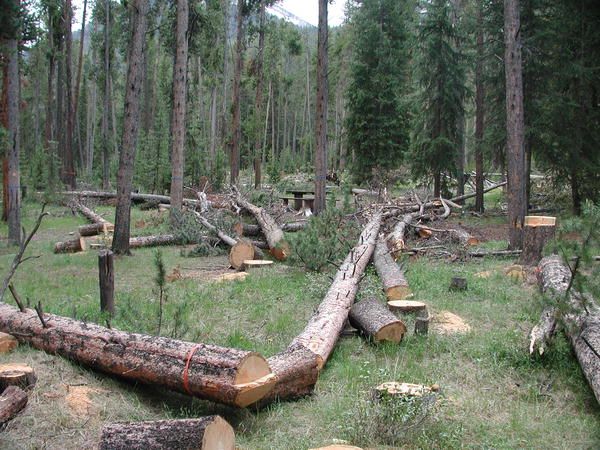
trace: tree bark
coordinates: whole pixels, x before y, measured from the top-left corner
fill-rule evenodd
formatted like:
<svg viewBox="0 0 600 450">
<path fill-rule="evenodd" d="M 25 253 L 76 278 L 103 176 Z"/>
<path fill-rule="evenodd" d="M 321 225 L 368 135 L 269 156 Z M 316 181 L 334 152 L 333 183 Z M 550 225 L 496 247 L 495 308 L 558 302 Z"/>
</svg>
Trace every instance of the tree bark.
<svg viewBox="0 0 600 450">
<path fill-rule="evenodd" d="M 85 251 L 87 247 L 84 239 L 82 237 L 64 242 L 57 242 L 54 247 L 54 253 L 58 254 L 63 253 L 77 253 L 83 251 Z"/>
<path fill-rule="evenodd" d="M 254 144 L 254 175 L 255 173 L 254 183 L 255 189 L 259 189 L 261 185 L 261 135 L 260 130 L 262 122 L 263 86 L 264 79 L 263 68 L 265 40 L 265 33 L 266 5 L 264 0 L 260 0 L 260 6 L 259 17 L 260 15 L 258 53 L 256 57 L 256 76 L 257 80 L 256 89 L 254 115 L 255 113 L 254 130 L 255 135 Z"/>
<path fill-rule="evenodd" d="M 238 0 L 237 5 L 236 30 L 236 43 L 233 86 L 232 109 L 232 132 L 230 150 L 230 181 L 231 185 L 237 184 L 240 167 L 240 152 L 241 130 L 241 75 L 243 66 L 244 50 L 244 9 L 246 5 L 246 0 Z"/>
<path fill-rule="evenodd" d="M 169 234 L 164 235 L 142 236 L 137 237 L 133 237 L 129 239 L 129 248 L 132 249 L 146 247 L 170 245 L 176 245 L 181 243 L 181 239 L 173 235 Z"/>
<path fill-rule="evenodd" d="M 299 344 L 310 350 L 317 355 L 319 363 L 319 370 L 324 366 L 334 348 L 340 334 L 343 328 L 355 298 L 361 278 L 374 250 L 381 222 L 381 213 L 377 212 L 363 230 L 360 236 L 358 243 L 350 252 L 340 267 L 328 292 L 315 313 L 311 318 L 304 330 L 293 340 L 292 345 Z"/>
<path fill-rule="evenodd" d="M 485 107 L 484 102 L 485 96 L 483 74 L 484 46 L 483 13 L 483 5 L 478 1 L 477 12 L 477 36 L 476 40 L 477 44 L 477 59 L 475 73 L 476 97 L 475 141 L 475 154 L 476 174 L 475 187 L 476 193 L 475 210 L 480 213 L 484 213 L 484 196 L 483 192 L 484 188 L 483 145 L 484 127 Z"/>
<path fill-rule="evenodd" d="M 391 255 L 385 240 L 380 237 L 377 242 L 374 254 L 374 264 L 377 272 L 382 282 L 384 291 L 388 300 L 404 300 L 410 293 L 409 285 L 402 270 L 394 260 Z"/>
<path fill-rule="evenodd" d="M 115 219 L 115 229 L 112 246 L 112 251 L 118 255 L 125 255 L 130 253 L 129 249 L 131 194 L 139 121 L 140 94 L 143 80 L 143 65 L 148 6 L 148 0 L 133 0 L 131 9 L 132 15 L 132 38 L 129 55 L 129 62 L 126 87 L 122 144 L 117 179 L 117 203 Z"/>
<path fill-rule="evenodd" d="M 19 244 L 21 239 L 20 202 L 20 170 L 19 166 L 20 158 L 20 129 L 19 94 L 20 86 L 18 40 L 19 29 L 17 29 L 14 37 L 5 41 L 7 59 L 7 74 L 8 78 L 7 89 L 8 155 L 8 162 L 7 166 L 8 172 L 7 183 L 8 199 L 8 239 L 11 244 Z M 15 2 L 19 5 L 20 1 Z"/>
<path fill-rule="evenodd" d="M 108 221 L 101 216 L 79 202 L 73 202 L 71 205 L 85 217 L 93 223 L 89 225 L 80 226 L 78 229 L 80 236 L 91 236 L 115 230 L 113 224 Z"/>
<path fill-rule="evenodd" d="M 204 344 L 197 344 L 166 338 L 124 332 L 45 313 L 47 328 L 43 327 L 36 313 L 29 309 L 24 313 L 8 305 L 0 304 L 0 331 L 13 332 L 20 341 L 52 354 L 57 354 L 86 366 L 127 380 L 164 387 L 190 395 L 233 406 L 244 407 L 256 402 L 270 391 L 275 380 L 265 359 L 257 353 Z"/>
<path fill-rule="evenodd" d="M 84 0 L 83 7 L 80 38 L 79 47 L 78 62 L 78 66 L 75 89 L 73 99 L 73 116 L 76 117 L 77 115 L 79 101 L 81 80 L 82 71 L 83 63 L 83 53 L 85 37 L 86 14 L 87 8 L 87 0 Z"/>
<path fill-rule="evenodd" d="M 542 258 L 545 244 L 554 238 L 556 227 L 555 225 L 556 221 L 556 217 L 530 216 L 526 216 L 524 221 L 523 238 L 523 250 L 521 254 L 520 263 L 524 265 L 536 266 Z"/>
<path fill-rule="evenodd" d="M 315 166 L 315 189 L 314 212 L 317 215 L 326 209 L 326 197 L 327 153 L 328 142 L 327 135 L 328 107 L 328 24 L 327 20 L 328 14 L 328 0 L 319 0 L 318 54 L 317 65 L 317 93 L 316 116 L 316 143 Z"/>
<path fill-rule="evenodd" d="M 110 148 L 109 125 L 109 116 L 111 108 L 110 91 L 110 74 L 111 70 L 110 45 L 110 0 L 105 0 L 105 12 L 104 35 L 104 97 L 102 123 L 103 154 L 102 183 L 102 189 L 108 189 L 110 182 Z"/>
<path fill-rule="evenodd" d="M 66 133 L 64 142 L 63 157 L 63 182 L 71 189 L 75 189 L 76 183 L 76 178 L 74 165 L 73 150 L 74 120 L 72 80 L 72 32 L 71 27 L 72 11 L 71 0 L 65 0 L 64 11 L 65 43 L 65 69 L 66 75 L 65 77 L 66 85 L 65 89 L 66 93 L 65 99 L 66 113 Z"/>
<path fill-rule="evenodd" d="M 240 224 L 242 228 L 242 235 L 247 236 L 259 236 L 263 233 L 259 225 L 257 225 L 242 223 L 244 224 Z M 296 232 L 301 231 L 306 227 L 308 222 L 294 222 L 284 223 L 280 226 L 283 232 Z"/>
<path fill-rule="evenodd" d="M 388 235 L 386 239 L 387 245 L 393 257 L 397 259 L 405 248 L 405 237 L 407 228 L 411 223 L 414 217 L 413 214 L 405 214 L 401 220 L 397 222 L 392 232 Z"/>
<path fill-rule="evenodd" d="M 0 396 L 0 424 L 5 423 L 12 419 L 27 405 L 28 399 L 27 394 L 20 388 L 16 386 L 8 386 Z"/>
<path fill-rule="evenodd" d="M 388 342 L 399 343 L 406 332 L 406 325 L 400 320 L 379 301 L 375 298 L 371 298 L 354 304 L 351 309 L 349 315 L 350 324 L 361 331 L 367 337 L 375 343 L 384 342 Z"/>
<path fill-rule="evenodd" d="M 103 427 L 99 446 L 99 450 L 161 450 L 165 449 L 178 450 L 235 450 L 235 436 L 233 428 L 223 419 L 219 416 L 209 416 L 196 419 L 166 420 L 142 422 L 131 422 L 108 424 Z"/>
<path fill-rule="evenodd" d="M 184 154 L 186 130 L 185 124 L 186 108 L 188 44 L 188 0 L 177 0 L 176 50 L 173 80 L 173 106 L 171 132 L 172 136 L 172 147 L 171 158 L 172 170 L 170 194 L 171 198 L 171 215 L 180 213 L 182 208 L 183 196 Z"/>
<path fill-rule="evenodd" d="M 506 104 L 508 180 L 508 209 L 509 231 L 509 249 L 522 249 L 522 230 L 524 218 L 527 212 L 525 173 L 524 128 L 523 85 L 519 5 L 519 0 L 504 0 L 505 75 L 506 79 Z"/>
<path fill-rule="evenodd" d="M 101 250 L 98 255 L 99 279 L 100 301 L 100 310 L 103 312 L 107 312 L 111 317 L 114 316 L 115 311 L 114 306 L 114 254 L 109 250 Z"/>
</svg>

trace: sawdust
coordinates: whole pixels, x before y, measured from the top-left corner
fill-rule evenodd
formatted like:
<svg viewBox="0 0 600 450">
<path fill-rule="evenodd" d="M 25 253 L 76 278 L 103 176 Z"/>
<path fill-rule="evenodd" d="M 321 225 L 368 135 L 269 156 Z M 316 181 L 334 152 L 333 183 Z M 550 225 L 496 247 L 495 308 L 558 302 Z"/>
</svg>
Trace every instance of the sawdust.
<svg viewBox="0 0 600 450">
<path fill-rule="evenodd" d="M 491 277 L 493 273 L 493 272 L 488 270 L 486 271 L 479 272 L 474 275 L 477 279 L 478 278 L 486 279 Z"/>
<path fill-rule="evenodd" d="M 505 274 L 509 277 L 516 281 L 520 282 L 524 281 L 526 277 L 526 273 L 523 266 L 521 265 L 511 265 L 505 269 Z"/>
<path fill-rule="evenodd" d="M 459 316 L 447 311 L 443 311 L 434 314 L 431 325 L 430 326 L 433 331 L 439 334 L 461 334 L 469 332 L 471 330 L 471 326 L 467 323 Z"/>
<path fill-rule="evenodd" d="M 108 392 L 106 390 L 98 388 L 94 388 L 87 386 L 74 386 L 66 385 L 67 393 L 65 397 L 65 401 L 71 413 L 75 416 L 80 417 L 84 415 L 90 416 L 95 414 L 98 406 L 91 400 L 90 395 Z"/>
</svg>

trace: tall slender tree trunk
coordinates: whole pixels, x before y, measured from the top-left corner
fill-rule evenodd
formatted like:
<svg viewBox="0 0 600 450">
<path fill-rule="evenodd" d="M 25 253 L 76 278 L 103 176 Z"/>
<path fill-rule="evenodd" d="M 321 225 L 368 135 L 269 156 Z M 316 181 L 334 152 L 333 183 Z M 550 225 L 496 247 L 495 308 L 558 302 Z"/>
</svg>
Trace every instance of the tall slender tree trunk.
<svg viewBox="0 0 600 450">
<path fill-rule="evenodd" d="M 65 90 L 66 94 L 65 98 L 66 114 L 66 133 L 64 142 L 63 165 L 63 182 L 73 190 L 76 186 L 76 177 L 74 165 L 73 150 L 74 124 L 73 92 L 72 87 L 72 31 L 71 27 L 72 15 L 72 9 L 71 0 L 65 0 L 64 13 L 65 41 L 65 79 L 66 83 Z"/>
<path fill-rule="evenodd" d="M 507 141 L 508 185 L 509 249 L 522 249 L 522 229 L 525 216 L 527 212 L 525 172 L 524 127 L 523 90 L 519 4 L 519 0 L 504 0 L 505 70 L 506 79 Z"/>
<path fill-rule="evenodd" d="M 106 190 L 109 188 L 110 180 L 110 148 L 109 125 L 110 103 L 110 60 L 110 0 L 105 0 L 105 13 L 104 36 L 104 98 L 102 124 L 103 155 L 102 188 Z"/>
<path fill-rule="evenodd" d="M 145 49 L 145 36 L 147 23 L 148 5 L 148 0 L 132 0 L 131 13 L 132 35 L 128 59 L 128 68 L 125 94 L 124 111 L 123 136 L 117 178 L 117 203 L 115 221 L 115 227 L 112 248 L 113 252 L 120 255 L 129 254 L 131 193 L 140 114 L 140 97 L 143 80 L 143 64 Z"/>
<path fill-rule="evenodd" d="M 484 47 L 483 22 L 483 7 L 480 0 L 477 7 L 477 57 L 475 75 L 476 95 L 475 144 L 476 181 L 475 179 L 476 190 L 475 209 L 479 213 L 484 213 L 484 187 L 483 146 L 484 124 L 484 94 L 483 69 Z"/>
<path fill-rule="evenodd" d="M 87 7 L 87 0 L 84 0 L 82 16 L 80 39 L 79 45 L 78 66 L 77 74 L 76 83 L 73 100 L 73 115 L 77 116 L 80 92 L 80 88 L 82 75 L 83 59 L 83 55 L 85 36 L 86 13 Z"/>
<path fill-rule="evenodd" d="M 0 61 L 2 64 L 2 89 L 0 103 L 0 124 L 4 129 L 9 130 L 8 111 L 8 85 L 9 78 L 8 55 L 8 42 L 3 39 L 0 42 L 2 53 L 0 56 Z M 8 176 L 8 151 L 5 151 L 2 158 L 3 188 L 3 203 L 2 220 L 7 222 L 8 218 L 9 201 Z"/>
<path fill-rule="evenodd" d="M 255 135 L 254 148 L 254 183 L 255 189 L 259 189 L 261 185 L 261 138 L 260 127 L 262 123 L 263 84 L 263 64 L 264 56 L 265 34 L 265 0 L 260 0 L 259 21 L 259 43 L 256 64 L 256 73 L 257 81 L 256 85 L 255 104 L 254 112 L 255 116 L 255 124 L 254 131 Z"/>
<path fill-rule="evenodd" d="M 315 193 L 314 210 L 315 214 L 319 214 L 325 210 L 326 206 L 326 197 L 327 153 L 328 144 L 327 135 L 328 105 L 328 24 L 327 20 L 328 12 L 328 0 L 319 0 L 318 54 L 317 71 L 317 94 L 316 117 L 316 144 L 315 167 Z"/>
<path fill-rule="evenodd" d="M 14 36 L 6 40 L 7 72 L 8 77 L 7 90 L 7 101 L 8 143 L 9 143 L 8 154 L 8 239 L 11 244 L 19 244 L 21 239 L 20 206 L 20 172 L 19 168 L 20 150 L 19 97 L 20 83 L 19 70 L 18 38 L 20 33 L 18 27 Z M 16 0 L 16 6 L 20 4 L 20 0 Z"/>
<path fill-rule="evenodd" d="M 229 66 L 229 16 L 231 1 L 229 0 L 221 0 L 221 5 L 223 9 L 224 13 L 223 23 L 224 27 L 223 32 L 223 65 L 222 88 L 222 106 L 220 123 L 221 123 L 221 144 L 225 149 L 225 144 L 227 137 L 227 103 L 227 99 L 228 95 L 227 90 L 228 86 Z"/>
<path fill-rule="evenodd" d="M 185 124 L 186 108 L 187 66 L 188 54 L 188 21 L 189 13 L 187 0 L 177 0 L 176 50 L 173 83 L 173 103 L 172 126 L 172 149 L 171 156 L 172 170 L 170 195 L 171 199 L 171 216 L 180 212 L 182 205 L 183 197 L 184 154 L 186 130 Z"/>
<path fill-rule="evenodd" d="M 266 151 L 268 131 L 268 124 L 270 112 L 270 108 L 272 92 L 272 82 L 270 79 L 269 83 L 267 103 L 266 107 L 265 122 L 263 139 L 262 152 L 261 160 L 264 165 L 266 161 Z"/>
<path fill-rule="evenodd" d="M 237 5 L 236 30 L 236 44 L 232 104 L 232 123 L 230 151 L 230 184 L 235 185 L 238 181 L 240 166 L 241 117 L 241 106 L 240 102 L 241 84 L 241 76 L 243 63 L 244 49 L 244 16 L 245 0 L 238 0 Z"/>
<path fill-rule="evenodd" d="M 212 86 L 211 93 L 211 103 L 210 118 L 211 122 L 210 127 L 210 136 L 209 159 L 209 168 L 211 171 L 214 169 L 216 157 L 217 139 L 217 130 L 218 126 L 217 119 L 217 88 L 216 84 Z"/>
</svg>

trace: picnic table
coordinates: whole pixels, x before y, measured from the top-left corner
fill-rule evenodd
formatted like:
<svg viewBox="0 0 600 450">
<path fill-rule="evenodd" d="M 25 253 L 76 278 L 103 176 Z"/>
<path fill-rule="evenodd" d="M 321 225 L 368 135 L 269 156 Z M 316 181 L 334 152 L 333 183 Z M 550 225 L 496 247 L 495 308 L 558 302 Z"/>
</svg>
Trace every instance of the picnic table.
<svg viewBox="0 0 600 450">
<path fill-rule="evenodd" d="M 291 188 L 286 190 L 286 194 L 291 194 L 291 196 L 284 196 L 280 197 L 284 204 L 284 205 L 288 205 L 290 200 L 294 200 L 294 209 L 299 210 L 304 207 L 310 208 L 312 210 L 314 206 L 314 198 L 315 188 Z M 330 192 L 332 188 L 331 186 L 326 186 L 326 192 Z"/>
</svg>

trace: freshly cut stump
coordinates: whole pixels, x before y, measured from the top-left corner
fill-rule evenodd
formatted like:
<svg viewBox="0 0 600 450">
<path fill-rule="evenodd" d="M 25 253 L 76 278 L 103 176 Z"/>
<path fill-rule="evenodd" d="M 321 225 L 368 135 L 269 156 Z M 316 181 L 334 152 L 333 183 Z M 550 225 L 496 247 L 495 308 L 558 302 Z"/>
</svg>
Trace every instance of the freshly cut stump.
<svg viewBox="0 0 600 450">
<path fill-rule="evenodd" d="M 243 264 L 245 260 L 250 260 L 254 259 L 255 252 L 252 244 L 242 240 L 241 240 L 231 247 L 229 255 L 229 262 L 232 267 L 237 270 L 244 270 Z"/>
<path fill-rule="evenodd" d="M 546 243 L 555 238 L 556 222 L 556 217 L 536 216 L 526 216 L 524 220 L 523 237 L 523 251 L 521 254 L 520 263 L 524 265 L 537 265 L 543 256 L 543 251 Z"/>
<path fill-rule="evenodd" d="M 452 231 L 452 237 L 465 247 L 473 246 L 479 244 L 479 239 L 469 233 L 469 232 L 462 228 L 457 226 Z"/>
<path fill-rule="evenodd" d="M 27 394 L 20 388 L 16 386 L 9 386 L 4 390 L 0 396 L 0 425 L 12 419 L 26 406 L 28 399 Z"/>
<path fill-rule="evenodd" d="M 374 263 L 377 272 L 382 282 L 384 291 L 388 300 L 404 300 L 410 293 L 410 288 L 402 270 L 391 255 L 384 240 L 380 238 L 377 243 L 374 254 Z"/>
<path fill-rule="evenodd" d="M 419 312 L 415 320 L 414 329 L 414 334 L 424 336 L 428 334 L 431 317 L 427 309 L 427 308 Z"/>
<path fill-rule="evenodd" d="M 410 383 L 390 382 L 385 382 L 378 386 L 374 390 L 374 396 L 379 399 L 393 397 L 421 397 L 439 391 L 439 386 L 436 385 L 428 386 Z"/>
<path fill-rule="evenodd" d="M 388 301 L 387 304 L 391 312 L 408 313 L 413 313 L 425 310 L 427 306 L 425 303 L 417 301 L 405 300 L 396 300 L 392 301 Z"/>
<path fill-rule="evenodd" d="M 67 241 L 63 242 L 56 242 L 54 249 L 54 253 L 75 253 L 85 251 L 87 247 L 84 239 L 81 236 L 80 238 Z"/>
<path fill-rule="evenodd" d="M 0 331 L 13 332 L 20 341 L 52 354 L 57 354 L 94 369 L 136 382 L 163 387 L 201 398 L 239 407 L 245 407 L 260 400 L 272 389 L 276 380 L 266 360 L 258 353 L 205 344 L 187 342 L 168 338 L 125 332 L 50 314 L 43 315 L 48 327 L 43 327 L 36 313 L 29 309 L 24 312 L 5 304 L 0 304 Z"/>
<path fill-rule="evenodd" d="M 255 269 L 259 269 L 267 267 L 273 265 L 273 261 L 267 260 L 244 260 L 243 263 L 242 268 L 247 271 Z"/>
<path fill-rule="evenodd" d="M 354 446 L 342 444 L 334 444 L 324 447 L 314 448 L 308 450 L 363 450 L 362 448 Z"/>
<path fill-rule="evenodd" d="M 24 364 L 11 363 L 9 364 L 4 364 L 0 365 L 0 392 L 9 386 L 17 386 L 23 389 L 25 389 L 36 384 L 37 378 L 34 371 L 31 367 Z"/>
<path fill-rule="evenodd" d="M 351 325 L 362 331 L 364 335 L 371 339 L 376 343 L 384 341 L 399 343 L 406 332 L 406 328 L 405 324 L 386 308 L 383 303 L 374 298 L 371 298 L 354 304 L 350 310 L 349 319 Z"/>
<path fill-rule="evenodd" d="M 235 450 L 235 436 L 233 428 L 223 419 L 219 416 L 209 416 L 197 419 L 167 420 L 140 422 L 131 422 L 108 424 L 103 427 L 99 446 L 100 450 L 219 450 Z"/>
<path fill-rule="evenodd" d="M 0 354 L 8 353 L 15 349 L 18 345 L 18 340 L 13 336 L 9 334 L 0 332 Z"/>
</svg>

